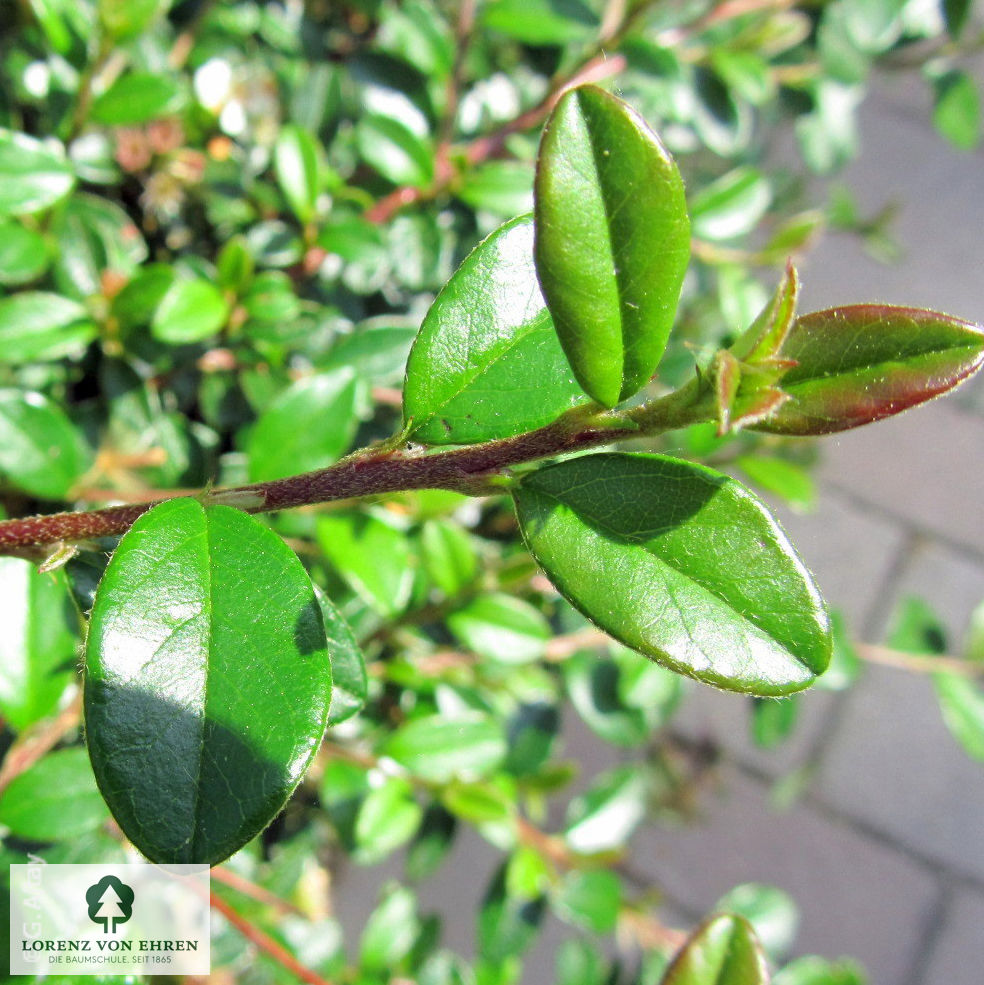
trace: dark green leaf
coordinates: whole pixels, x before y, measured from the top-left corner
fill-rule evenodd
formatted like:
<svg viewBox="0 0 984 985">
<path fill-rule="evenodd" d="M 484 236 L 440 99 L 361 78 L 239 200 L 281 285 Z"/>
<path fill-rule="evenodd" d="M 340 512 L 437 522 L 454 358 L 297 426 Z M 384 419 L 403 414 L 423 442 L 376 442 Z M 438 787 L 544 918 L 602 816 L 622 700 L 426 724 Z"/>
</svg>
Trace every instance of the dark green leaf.
<svg viewBox="0 0 984 985">
<path fill-rule="evenodd" d="M 488 775 L 500 765 L 506 754 L 506 744 L 500 724 L 491 717 L 478 712 L 471 712 L 457 718 L 435 715 L 413 720 L 402 726 L 383 743 L 382 754 L 394 759 L 420 778 L 435 782 L 446 782 L 456 778 L 473 779 Z"/>
<path fill-rule="evenodd" d="M 40 277 L 48 267 L 50 260 L 47 244 L 40 234 L 13 221 L 0 222 L 0 284 L 7 286 L 14 286 L 28 283 Z"/>
<path fill-rule="evenodd" d="M 90 116 L 93 121 L 112 126 L 135 126 L 174 113 L 182 107 L 185 97 L 184 89 L 177 79 L 156 73 L 146 72 L 132 72 L 121 77 L 93 101 Z"/>
<path fill-rule="evenodd" d="M 447 625 L 464 646 L 487 659 L 502 663 L 513 664 L 525 663 L 536 660 L 543 655 L 545 644 L 552 634 L 546 619 L 535 607 L 519 599 L 500 592 L 478 596 L 447 618 Z"/>
<path fill-rule="evenodd" d="M 973 374 L 984 361 L 984 330 L 979 326 L 929 310 L 878 305 L 854 305 L 811 313 L 795 319 L 779 355 L 798 363 L 781 378 L 780 387 L 792 397 L 771 417 L 753 427 L 757 430 L 798 435 L 824 434 L 852 428 L 890 416 L 945 392 Z"/>
<path fill-rule="evenodd" d="M 943 0 L 943 11 L 948 31 L 953 38 L 959 38 L 965 25 L 972 6 L 972 0 Z"/>
<path fill-rule="evenodd" d="M 325 629 L 332 676 L 332 696 L 328 724 L 333 726 L 353 716 L 365 705 L 368 691 L 368 682 L 364 658 L 350 628 L 338 610 L 320 588 L 315 585 L 314 590 L 318 600 Z"/>
<path fill-rule="evenodd" d="M 52 293 L 27 291 L 15 294 L 0 300 L 0 364 L 18 364 L 41 360 L 52 360 L 67 356 L 78 356 L 98 334 L 98 329 L 83 306 L 74 301 Z"/>
<path fill-rule="evenodd" d="M 59 841 L 73 838 L 100 827 L 109 817 L 97 787 L 85 748 L 69 748 L 50 753 L 12 780 L 0 800 L 0 824 L 9 828 L 17 836 L 34 841 Z"/>
<path fill-rule="evenodd" d="M 331 675 L 321 611 L 304 567 L 280 538 L 247 514 L 225 506 L 204 507 L 194 499 L 177 499 L 156 506 L 137 521 L 118 546 L 97 593 L 89 629 L 86 661 L 85 720 L 92 762 L 102 792 L 124 832 L 147 857 L 156 862 L 216 862 L 229 856 L 265 827 L 280 810 L 317 750 L 327 721 L 331 692 Z"/>
<path fill-rule="evenodd" d="M 71 488 L 92 464 L 93 455 L 78 429 L 59 406 L 41 394 L 11 389 L 0 389 L 0 474 L 22 490 L 43 499 L 57 500 L 65 497 Z"/>
<path fill-rule="evenodd" d="M 722 915 L 711 918 L 695 931 L 674 959 L 663 978 L 661 985 L 769 985 L 770 977 L 764 955 L 750 925 L 741 916 Z"/>
<path fill-rule="evenodd" d="M 971 75 L 958 71 L 950 71 L 933 80 L 934 88 L 933 122 L 938 131 L 955 146 L 963 150 L 971 150 L 978 146 L 981 140 L 982 124 L 981 101 L 978 87 Z"/>
<path fill-rule="evenodd" d="M 180 279 L 174 281 L 161 300 L 154 314 L 151 328 L 155 337 L 168 344 L 180 345 L 200 342 L 218 333 L 225 323 L 229 314 L 228 303 L 219 289 L 210 282 L 203 279 Z"/>
<path fill-rule="evenodd" d="M 361 118 L 356 129 L 356 140 L 362 159 L 395 185 L 409 185 L 417 187 L 425 187 L 433 181 L 433 154 L 428 141 L 398 120 L 387 116 L 370 114 Z"/>
<path fill-rule="evenodd" d="M 566 410 L 588 400 L 572 376 L 538 286 L 532 255 L 534 228 L 532 217 L 526 216 L 508 222 L 479 245 L 462 264 L 430 308 L 409 356 L 404 397 L 404 418 L 417 439 L 429 444 L 466 444 L 506 437 L 548 424 Z"/>
<path fill-rule="evenodd" d="M 316 201 L 320 190 L 320 148 L 315 139 L 309 132 L 297 126 L 288 124 L 281 128 L 274 150 L 274 166 L 278 183 L 291 209 L 300 222 L 307 223 L 314 217 Z"/>
<path fill-rule="evenodd" d="M 682 179 L 672 159 L 638 113 L 597 87 L 587 86 L 567 92 L 555 108 L 542 137 L 535 186 L 537 236 L 535 250 L 537 272 L 564 350 L 581 385 L 595 399 L 610 408 L 647 384 L 662 356 L 673 321 L 689 257 L 690 231 Z"/>
<path fill-rule="evenodd" d="M 358 423 L 356 411 L 361 391 L 361 382 L 350 369 L 342 368 L 301 379 L 278 396 L 264 411 L 252 430 L 248 445 L 251 481 L 264 481 L 277 479 L 330 466 L 348 449 Z"/>
<path fill-rule="evenodd" d="M 576 870 L 566 874 L 551 901 L 559 916 L 569 922 L 596 933 L 607 933 L 613 930 L 618 918 L 621 901 L 621 884 L 615 873 L 606 869 L 581 871 Z"/>
<path fill-rule="evenodd" d="M 49 208 L 69 193 L 76 180 L 59 144 L 45 143 L 21 133 L 0 129 L 0 216 L 30 214 Z"/>
<path fill-rule="evenodd" d="M 20 731 L 51 714 L 76 670 L 77 633 L 73 632 L 67 619 L 71 614 L 62 573 L 40 574 L 34 564 L 18 558 L 4 557 L 0 559 L 0 625 L 4 626 L 0 639 L 0 713 L 13 729 Z"/>
<path fill-rule="evenodd" d="M 749 491 L 733 480 L 703 467 L 655 455 L 606 454 L 581 457 L 530 473 L 514 490 L 521 529 L 531 552 L 567 599 L 614 637 L 679 672 L 723 688 L 767 695 L 783 695 L 807 687 L 829 662 L 831 643 L 825 608 L 814 583 L 774 518 Z"/>
<path fill-rule="evenodd" d="M 391 618 L 403 611 L 409 599 L 413 578 L 409 545 L 406 535 L 381 517 L 371 513 L 332 513 L 319 517 L 317 525 L 318 541 L 327 558 L 345 580 L 364 601 L 382 615 Z"/>
</svg>

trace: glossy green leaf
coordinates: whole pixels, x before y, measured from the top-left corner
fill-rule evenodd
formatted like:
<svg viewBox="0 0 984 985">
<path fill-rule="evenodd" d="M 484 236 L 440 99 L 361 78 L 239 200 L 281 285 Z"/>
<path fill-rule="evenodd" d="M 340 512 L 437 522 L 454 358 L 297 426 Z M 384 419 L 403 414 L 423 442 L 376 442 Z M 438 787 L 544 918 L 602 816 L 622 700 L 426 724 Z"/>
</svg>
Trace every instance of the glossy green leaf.
<svg viewBox="0 0 984 985">
<path fill-rule="evenodd" d="M 4 557 L 0 559 L 0 625 L 4 626 L 0 639 L 0 714 L 16 730 L 20 731 L 52 713 L 70 680 L 75 676 L 78 639 L 69 621 L 73 616 L 62 573 L 39 574 L 36 565 L 18 558 Z"/>
<path fill-rule="evenodd" d="M 416 776 L 434 782 L 446 782 L 456 778 L 473 779 L 488 775 L 500 765 L 506 754 L 506 745 L 501 725 L 490 716 L 474 711 L 453 719 L 438 714 L 411 720 L 392 733 L 383 743 L 381 753 L 400 763 Z"/>
<path fill-rule="evenodd" d="M 71 488 L 93 463 L 93 456 L 80 431 L 59 406 L 42 394 L 11 389 L 0 389 L 0 475 L 22 490 L 40 498 L 55 500 L 64 498 Z"/>
<path fill-rule="evenodd" d="M 433 181 L 434 174 L 433 153 L 427 141 L 397 119 L 387 116 L 372 114 L 360 118 L 356 131 L 356 140 L 361 158 L 393 184 L 425 187 Z"/>
<path fill-rule="evenodd" d="M 368 681 L 364 658 L 350 628 L 338 610 L 319 587 L 315 584 L 314 589 L 320 608 L 326 635 L 332 678 L 332 696 L 328 722 L 329 726 L 336 725 L 358 713 L 365 704 L 368 692 Z"/>
<path fill-rule="evenodd" d="M 674 959 L 662 980 L 661 985 L 769 985 L 770 977 L 764 955 L 749 923 L 741 916 L 722 915 L 711 918 L 695 931 Z"/>
<path fill-rule="evenodd" d="M 317 519 L 317 537 L 324 554 L 342 577 L 367 604 L 385 617 L 392 618 L 401 613 L 408 603 L 413 581 L 413 571 L 409 543 L 405 534 L 376 513 L 329 513 Z"/>
<path fill-rule="evenodd" d="M 787 953 L 795 938 L 799 922 L 799 913 L 795 902 L 789 894 L 776 887 L 754 883 L 745 883 L 730 889 L 715 905 L 713 910 L 744 917 L 751 925 L 763 949 L 770 958 L 777 960 Z"/>
<path fill-rule="evenodd" d="M 203 279 L 179 279 L 174 281 L 161 300 L 154 314 L 151 327 L 154 336 L 163 342 L 174 345 L 190 344 L 202 341 L 218 333 L 225 323 L 229 314 L 228 302 L 215 285 Z"/>
<path fill-rule="evenodd" d="M 556 912 L 566 921 L 596 933 L 608 933 L 614 929 L 619 915 L 622 894 L 620 881 L 615 873 L 606 869 L 575 870 L 567 874 L 560 884 L 552 901 Z"/>
<path fill-rule="evenodd" d="M 342 368 L 300 379 L 280 394 L 263 412 L 253 428 L 248 443 L 250 481 L 273 480 L 326 467 L 337 461 L 350 445 L 358 423 L 356 414 L 361 392 L 361 382 L 350 369 Z"/>
<path fill-rule="evenodd" d="M 981 98 L 978 85 L 969 74 L 952 70 L 933 80 L 934 92 L 933 122 L 937 130 L 956 147 L 965 150 L 972 150 L 981 142 L 982 124 Z"/>
<path fill-rule="evenodd" d="M 205 508 L 194 499 L 176 499 L 145 512 L 120 542 L 97 592 L 87 641 L 85 715 L 90 754 L 101 791 L 126 835 L 153 862 L 215 863 L 229 856 L 269 824 L 298 783 L 320 743 L 327 720 L 331 695 L 331 672 L 321 611 L 304 567 L 277 535 L 243 512 L 222 505 Z"/>
<path fill-rule="evenodd" d="M 40 277 L 48 267 L 50 260 L 49 250 L 44 238 L 40 234 L 13 221 L 2 221 L 0 225 L 0 284 L 7 286 L 15 286 L 28 283 Z"/>
<path fill-rule="evenodd" d="M 136 126 L 173 113 L 181 108 L 185 97 L 184 89 L 178 80 L 163 74 L 147 72 L 133 72 L 122 76 L 94 100 L 91 107 L 90 118 L 95 122 L 113 126 Z"/>
<path fill-rule="evenodd" d="M 628 106 L 594 86 L 586 86 L 568 92 L 557 105 L 542 135 L 535 185 L 536 240 L 535 257 L 539 279 L 564 350 L 581 385 L 597 401 L 610 407 L 634 394 L 648 382 L 662 356 L 673 321 L 689 257 L 690 233 L 683 183 L 674 162 L 642 118 Z"/>
<path fill-rule="evenodd" d="M 24 134 L 0 128 L 0 216 L 31 214 L 50 207 L 66 196 L 75 185 L 75 177 L 60 145 L 53 142 L 45 143 Z"/>
<path fill-rule="evenodd" d="M 781 377 L 780 387 L 793 398 L 782 405 L 774 415 L 755 425 L 753 429 L 783 434 L 808 435 L 829 433 L 852 428 L 893 415 L 949 390 L 974 373 L 984 362 L 984 328 L 937 312 L 920 309 L 878 305 L 853 305 L 806 314 L 796 319 L 781 348 L 780 355 L 797 363 Z"/>
<path fill-rule="evenodd" d="M 363 801 L 355 822 L 356 860 L 364 864 L 373 864 L 380 861 L 392 852 L 408 842 L 419 829 L 424 811 L 414 797 L 412 784 L 403 777 L 387 777 L 381 785 L 372 788 Z"/>
<path fill-rule="evenodd" d="M 701 238 L 717 241 L 734 239 L 748 234 L 754 229 L 767 211 L 772 200 L 772 192 L 768 181 L 758 170 L 748 167 L 739 167 L 700 189 L 689 204 L 694 235 Z"/>
<path fill-rule="evenodd" d="M 530 551 L 565 597 L 613 637 L 676 671 L 725 689 L 778 696 L 807 687 L 829 662 L 831 642 L 826 610 L 815 585 L 786 537 L 764 505 L 739 483 L 707 468 L 657 455 L 608 454 L 585 456 L 543 468 L 525 477 L 514 491 L 520 525 Z"/>
<path fill-rule="evenodd" d="M 50 753 L 12 780 L 0 799 L 0 825 L 6 826 L 16 836 L 34 841 L 59 841 L 74 838 L 99 827 L 110 818 L 92 773 L 85 748 L 69 748 Z"/>
<path fill-rule="evenodd" d="M 546 643 L 552 635 L 549 624 L 539 610 L 523 600 L 501 593 L 490 593 L 476 597 L 448 617 L 447 625 L 462 645 L 483 657 L 500 663 L 519 664 L 536 660 L 543 655 Z"/>
<path fill-rule="evenodd" d="M 568 409 L 588 400 L 570 371 L 539 289 L 533 259 L 534 222 L 529 215 L 507 222 L 484 241 L 466 258 L 428 311 L 409 357 L 404 395 L 404 418 L 416 439 L 429 444 L 466 444 L 506 437 L 544 426 Z"/>
<path fill-rule="evenodd" d="M 79 356 L 85 348 L 98 334 L 98 329 L 83 306 L 74 301 L 52 293 L 37 291 L 25 291 L 0 299 L 0 364 L 18 364 L 41 360 L 52 360 L 67 356 Z"/>
<path fill-rule="evenodd" d="M 317 198 L 320 190 L 320 149 L 314 137 L 307 131 L 297 126 L 288 124 L 281 128 L 274 149 L 274 167 L 278 183 L 291 209 L 300 222 L 307 223 L 314 217 Z"/>
</svg>

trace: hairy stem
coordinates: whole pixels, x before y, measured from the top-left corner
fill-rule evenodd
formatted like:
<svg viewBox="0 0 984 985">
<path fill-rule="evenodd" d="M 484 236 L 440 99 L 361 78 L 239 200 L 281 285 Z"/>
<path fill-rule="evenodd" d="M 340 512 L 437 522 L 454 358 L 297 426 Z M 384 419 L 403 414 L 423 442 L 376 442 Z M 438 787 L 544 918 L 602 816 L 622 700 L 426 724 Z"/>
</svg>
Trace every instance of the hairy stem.
<svg viewBox="0 0 984 985">
<path fill-rule="evenodd" d="M 288 478 L 206 493 L 205 501 L 237 507 L 253 514 L 333 501 L 415 489 L 442 488 L 477 496 L 499 493 L 511 467 L 546 458 L 601 446 L 620 440 L 656 434 L 713 417 L 696 380 L 677 391 L 619 415 L 577 407 L 546 427 L 510 438 L 438 452 L 425 453 L 402 449 L 365 448 L 329 468 Z M 25 554 L 25 549 L 85 540 L 122 533 L 155 503 L 138 503 L 85 512 L 61 513 L 0 521 L 0 554 Z"/>
</svg>

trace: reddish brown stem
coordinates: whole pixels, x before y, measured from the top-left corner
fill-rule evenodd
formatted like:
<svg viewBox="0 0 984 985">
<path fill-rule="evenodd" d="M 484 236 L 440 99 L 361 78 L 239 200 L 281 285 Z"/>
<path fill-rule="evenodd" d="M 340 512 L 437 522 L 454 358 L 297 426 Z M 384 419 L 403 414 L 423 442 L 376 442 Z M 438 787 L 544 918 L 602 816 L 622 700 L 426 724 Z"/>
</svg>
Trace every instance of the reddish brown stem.
<svg viewBox="0 0 984 985">
<path fill-rule="evenodd" d="M 305 917 L 305 913 L 299 908 L 235 872 L 222 866 L 215 866 L 211 872 L 211 878 L 242 894 L 276 909 L 283 914 L 293 914 L 298 916 Z"/>
</svg>

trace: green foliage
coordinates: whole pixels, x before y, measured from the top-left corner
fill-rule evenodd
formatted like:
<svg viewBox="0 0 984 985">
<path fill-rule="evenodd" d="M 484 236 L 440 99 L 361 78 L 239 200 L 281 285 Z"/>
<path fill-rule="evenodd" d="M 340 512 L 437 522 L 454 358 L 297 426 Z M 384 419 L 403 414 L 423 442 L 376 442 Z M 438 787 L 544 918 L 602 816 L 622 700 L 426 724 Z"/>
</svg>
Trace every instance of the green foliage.
<svg viewBox="0 0 984 985">
<path fill-rule="evenodd" d="M 753 985 L 790 951 L 797 913 L 781 890 L 749 883 L 730 892 L 689 941 L 657 923 L 652 900 L 616 869 L 638 827 L 678 813 L 693 793 L 659 740 L 691 678 L 753 695 L 753 740 L 770 749 L 793 732 L 799 705 L 785 695 L 811 685 L 842 690 L 859 675 L 859 655 L 766 506 L 720 468 L 740 470 L 756 487 L 807 510 L 816 497 L 801 444 L 784 440 L 860 426 L 937 396 L 975 373 L 984 358 L 980 326 L 934 312 L 865 304 L 798 316 L 793 256 L 806 250 L 828 222 L 885 252 L 887 211 L 865 220 L 845 190 L 824 210 L 764 154 L 768 134 L 795 133 L 807 169 L 832 172 L 857 152 L 856 111 L 877 61 L 900 50 L 935 52 L 922 71 L 937 129 L 958 148 L 980 143 L 979 92 L 965 66 L 970 4 L 947 0 L 939 19 L 894 0 L 756 6 L 509 0 L 459 5 L 423 0 L 292 5 L 154 0 L 34 0 L 10 7 L 0 79 L 0 516 L 0 606 L 1 836 L 8 859 L 95 862 L 120 857 L 127 839 L 154 862 L 217 862 L 289 905 L 272 907 L 215 881 L 222 898 L 319 976 L 374 985 L 399 976 L 426 985 L 511 985 L 549 913 L 571 929 L 555 961 L 561 985 Z M 468 825 L 501 855 L 478 905 L 475 955 L 450 955 L 421 883 L 447 863 Z M 322 898 L 340 853 L 365 866 L 402 859 L 404 882 L 385 886 L 358 942 L 345 943 Z M 946 723 L 973 758 L 984 759 L 984 706 L 974 677 L 949 656 L 932 675 Z M 254 985 L 294 980 L 278 960 L 258 957 L 231 924 L 213 938 L 215 972 Z M 619 765 L 593 777 L 562 757 L 572 718 L 619 751 Z M 856 966 L 801 957 L 776 973 L 782 985 L 858 985 Z M 912 609 L 893 647 L 941 653 L 945 647 L 928 613 Z M 771 298 L 757 275 L 787 265 Z M 79 722 L 78 661 L 84 651 L 84 722 Z M 963 656 L 978 662 L 984 649 L 975 630 Z M 586 452 L 625 441 L 632 451 Z"/>
</svg>

